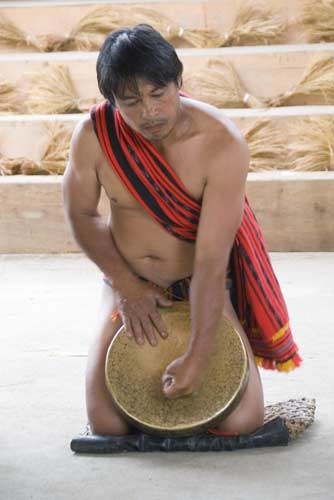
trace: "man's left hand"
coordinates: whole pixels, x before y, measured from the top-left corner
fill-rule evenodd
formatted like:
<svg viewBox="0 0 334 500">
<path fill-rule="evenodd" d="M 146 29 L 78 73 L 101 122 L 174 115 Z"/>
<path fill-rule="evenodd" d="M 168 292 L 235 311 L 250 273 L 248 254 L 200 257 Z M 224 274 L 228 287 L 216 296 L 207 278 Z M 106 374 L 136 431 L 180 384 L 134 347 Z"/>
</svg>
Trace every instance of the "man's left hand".
<svg viewBox="0 0 334 500">
<path fill-rule="evenodd" d="M 178 397 L 189 395 L 197 392 L 201 384 L 203 373 L 203 369 L 195 359 L 186 353 L 169 364 L 166 369 L 162 377 L 163 391 L 165 396 L 170 399 L 174 399 Z"/>
</svg>

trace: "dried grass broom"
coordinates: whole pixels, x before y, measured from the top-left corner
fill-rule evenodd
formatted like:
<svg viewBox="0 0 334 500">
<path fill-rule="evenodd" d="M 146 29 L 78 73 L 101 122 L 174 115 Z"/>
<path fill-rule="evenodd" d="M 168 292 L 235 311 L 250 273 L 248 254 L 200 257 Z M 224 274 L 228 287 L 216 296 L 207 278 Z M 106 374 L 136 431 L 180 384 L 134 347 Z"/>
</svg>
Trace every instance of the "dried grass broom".
<svg viewBox="0 0 334 500">
<path fill-rule="evenodd" d="M 320 42 L 334 42 L 334 0 L 310 0 L 303 6 L 303 11 L 298 20 L 298 24 L 302 26 L 306 35 L 307 41 L 315 43 Z"/>
<path fill-rule="evenodd" d="M 94 98 L 89 98 L 85 99 L 79 98 L 73 84 L 68 67 L 64 65 L 44 65 L 41 70 L 29 73 L 28 76 L 31 83 L 27 91 L 27 98 L 26 107 L 28 113 L 56 114 L 79 113 L 87 111 L 91 106 L 98 101 Z"/>
<path fill-rule="evenodd" d="M 243 134 L 248 144 L 250 153 L 250 164 L 249 171 L 254 172 L 268 171 L 287 169 L 286 158 L 286 147 L 277 129 L 273 127 L 272 122 L 268 120 L 259 119 L 246 130 Z"/>
<path fill-rule="evenodd" d="M 41 160 L 36 162 L 30 159 L 24 157 L 14 158 L 9 158 L 0 155 L 0 175 L 49 175 L 54 174 L 59 175 L 63 174 L 68 160 L 70 143 L 72 132 L 72 128 L 60 123 L 51 123 L 46 125 L 46 129 L 48 140 L 43 154 Z"/>
<path fill-rule="evenodd" d="M 293 123 L 289 128 L 289 133 L 290 139 L 288 149 L 288 161 L 290 169 L 296 171 L 334 171 L 334 117 L 318 118 L 312 117 L 307 119 L 302 119 Z"/>
<path fill-rule="evenodd" d="M 287 105 L 292 98 L 299 96 L 310 96 L 322 98 L 325 104 L 330 104 L 334 102 L 334 56 L 331 56 L 322 58 L 312 63 L 306 71 L 301 79 L 292 89 L 273 98 L 271 98 L 265 101 L 267 106 L 275 107 Z"/>
<path fill-rule="evenodd" d="M 184 87 L 187 92 L 204 101 L 217 107 L 226 108 L 263 107 L 263 103 L 255 97 L 250 95 L 246 90 L 241 81 L 237 73 L 230 62 L 213 59 L 208 62 L 208 69 L 200 70 L 195 73 L 187 75 L 184 80 Z"/>
<path fill-rule="evenodd" d="M 277 43 L 282 37 L 287 26 L 287 23 L 271 7 L 260 4 L 255 4 L 247 2 L 240 7 L 237 13 L 235 20 L 231 29 L 224 34 L 223 41 L 219 46 L 257 45 Z"/>
</svg>

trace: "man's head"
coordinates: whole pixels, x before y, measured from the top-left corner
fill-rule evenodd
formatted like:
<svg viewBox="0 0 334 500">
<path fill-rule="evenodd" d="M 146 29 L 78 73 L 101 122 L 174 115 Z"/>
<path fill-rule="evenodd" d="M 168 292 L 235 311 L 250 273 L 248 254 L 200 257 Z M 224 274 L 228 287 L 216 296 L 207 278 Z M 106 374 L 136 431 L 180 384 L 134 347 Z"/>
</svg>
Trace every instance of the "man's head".
<svg viewBox="0 0 334 500">
<path fill-rule="evenodd" d="M 181 84 L 183 67 L 174 49 L 158 32 L 148 25 L 141 24 L 131 29 L 127 28 L 116 30 L 108 35 L 99 53 L 96 69 L 99 88 L 102 95 L 116 105 L 126 122 L 133 128 L 149 139 L 161 139 L 167 136 L 176 123 L 180 101 L 178 91 Z"/>
</svg>

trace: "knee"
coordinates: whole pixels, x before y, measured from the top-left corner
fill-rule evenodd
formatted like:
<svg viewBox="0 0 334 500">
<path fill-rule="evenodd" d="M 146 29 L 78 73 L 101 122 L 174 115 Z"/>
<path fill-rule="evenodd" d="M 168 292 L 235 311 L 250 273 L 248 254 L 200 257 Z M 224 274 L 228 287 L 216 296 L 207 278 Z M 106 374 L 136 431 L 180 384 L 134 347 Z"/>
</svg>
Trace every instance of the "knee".
<svg viewBox="0 0 334 500">
<path fill-rule="evenodd" d="M 122 419 L 115 415 L 106 416 L 97 411 L 92 410 L 88 412 L 88 418 L 92 434 L 103 435 L 125 435 L 130 433 L 130 427 L 125 420 Z"/>
<path fill-rule="evenodd" d="M 240 421 L 236 423 L 236 428 L 234 432 L 235 432 L 239 434 L 248 434 L 254 432 L 258 429 L 263 425 L 264 421 L 263 414 L 262 417 L 259 415 L 257 416 L 253 416 L 247 419 L 240 419 Z"/>
<path fill-rule="evenodd" d="M 235 434 L 247 434 L 251 433 L 255 431 L 263 425 L 264 421 L 264 407 L 260 405 L 256 408 L 251 411 L 238 411 L 228 417 L 216 426 L 217 430 L 224 432 Z"/>
<path fill-rule="evenodd" d="M 248 434 L 254 432 L 264 424 L 264 408 L 259 407 L 256 411 L 254 411 L 250 414 L 243 414 L 241 411 L 229 424 L 230 429 L 229 432 L 233 432 L 239 434 Z"/>
</svg>

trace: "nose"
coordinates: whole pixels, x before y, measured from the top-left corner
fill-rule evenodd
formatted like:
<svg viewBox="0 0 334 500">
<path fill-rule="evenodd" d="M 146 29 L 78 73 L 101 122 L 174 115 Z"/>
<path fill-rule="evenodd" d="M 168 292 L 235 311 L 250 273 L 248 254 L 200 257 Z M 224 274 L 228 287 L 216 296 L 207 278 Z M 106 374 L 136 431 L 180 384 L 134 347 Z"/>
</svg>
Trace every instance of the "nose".
<svg viewBox="0 0 334 500">
<path fill-rule="evenodd" d="M 144 100 L 142 104 L 142 118 L 146 120 L 152 119 L 157 117 L 158 115 L 159 117 L 159 106 L 157 102 L 151 99 L 147 99 L 149 100 Z"/>
</svg>

